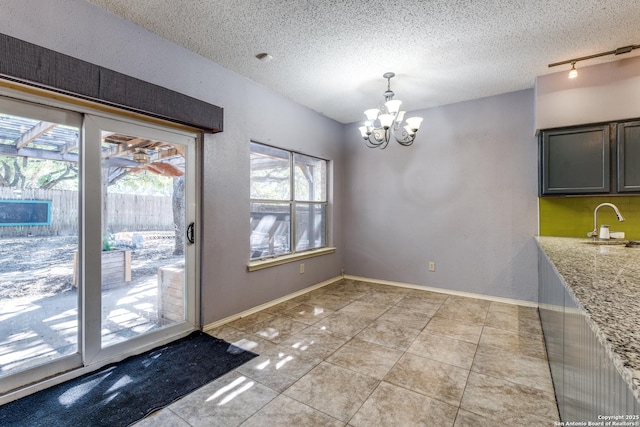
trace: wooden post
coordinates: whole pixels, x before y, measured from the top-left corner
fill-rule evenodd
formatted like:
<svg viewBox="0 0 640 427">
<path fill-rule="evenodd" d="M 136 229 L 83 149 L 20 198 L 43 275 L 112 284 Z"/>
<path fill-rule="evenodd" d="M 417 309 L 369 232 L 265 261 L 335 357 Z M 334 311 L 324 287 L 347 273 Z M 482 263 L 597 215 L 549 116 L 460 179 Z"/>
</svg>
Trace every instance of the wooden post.
<svg viewBox="0 0 640 427">
<path fill-rule="evenodd" d="M 125 282 L 130 282 L 131 280 L 131 251 L 127 250 L 124 254 L 124 270 Z"/>
<path fill-rule="evenodd" d="M 78 252 L 74 250 L 73 263 L 73 275 L 72 284 L 73 286 L 77 286 L 78 280 Z"/>
<path fill-rule="evenodd" d="M 132 280 L 131 265 L 131 250 L 114 250 L 112 251 L 102 251 L 101 278 L 102 288 L 107 289 L 124 286 Z M 79 269 L 78 266 L 79 257 L 76 251 L 74 253 L 73 280 L 73 285 L 77 286 L 79 281 L 78 274 Z"/>
</svg>

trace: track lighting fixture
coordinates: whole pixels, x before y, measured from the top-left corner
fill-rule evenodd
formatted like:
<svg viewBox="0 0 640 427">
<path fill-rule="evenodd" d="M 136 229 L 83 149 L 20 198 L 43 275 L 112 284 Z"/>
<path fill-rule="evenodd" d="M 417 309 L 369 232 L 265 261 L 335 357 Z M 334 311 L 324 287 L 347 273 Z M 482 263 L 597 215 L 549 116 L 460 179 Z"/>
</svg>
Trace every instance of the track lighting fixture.
<svg viewBox="0 0 640 427">
<path fill-rule="evenodd" d="M 573 79 L 577 77 L 578 76 L 578 72 L 576 68 L 575 67 L 575 61 L 571 63 L 572 65 L 572 67 L 569 73 L 568 78 Z"/>
<path fill-rule="evenodd" d="M 578 72 L 575 65 L 578 61 L 581 61 L 595 58 L 610 55 L 617 55 L 629 53 L 633 50 L 640 48 L 640 45 L 630 45 L 628 46 L 624 46 L 611 51 L 603 52 L 587 56 L 571 59 L 554 63 L 548 65 L 548 67 L 552 67 L 567 64 L 571 64 L 571 69 L 568 76 L 571 79 L 578 77 Z"/>
</svg>

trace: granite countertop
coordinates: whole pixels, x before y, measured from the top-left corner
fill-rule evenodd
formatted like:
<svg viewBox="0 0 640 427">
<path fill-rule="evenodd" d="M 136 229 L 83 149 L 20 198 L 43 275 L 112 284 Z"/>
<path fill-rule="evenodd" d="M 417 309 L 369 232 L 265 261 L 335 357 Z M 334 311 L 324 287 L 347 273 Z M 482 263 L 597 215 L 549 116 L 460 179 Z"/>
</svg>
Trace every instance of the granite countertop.
<svg viewBox="0 0 640 427">
<path fill-rule="evenodd" d="M 588 323 L 612 359 L 617 369 L 628 384 L 636 397 L 640 402 L 640 249 L 628 248 L 623 245 L 590 245 L 591 239 L 548 237 L 537 237 L 538 243 L 553 263 L 564 280 L 572 297 L 586 312 Z"/>
</svg>

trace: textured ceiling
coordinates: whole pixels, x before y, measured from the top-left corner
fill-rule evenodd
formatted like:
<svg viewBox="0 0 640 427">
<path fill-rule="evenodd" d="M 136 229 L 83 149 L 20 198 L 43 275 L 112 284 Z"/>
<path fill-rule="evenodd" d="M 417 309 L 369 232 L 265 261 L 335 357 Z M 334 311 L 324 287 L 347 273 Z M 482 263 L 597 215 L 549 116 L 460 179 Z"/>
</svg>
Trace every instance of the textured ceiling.
<svg viewBox="0 0 640 427">
<path fill-rule="evenodd" d="M 403 101 L 403 109 L 414 110 L 533 87 L 535 76 L 570 69 L 569 65 L 548 69 L 547 64 L 640 43 L 640 1 L 634 0 L 376 0 L 367 1 L 346 0 L 87 0 L 165 38 L 342 123 L 364 120 L 363 110 L 377 106 L 387 85 L 381 74 L 389 70 L 397 74 L 391 82 L 397 98 Z M 639 55 L 639 49 L 621 56 L 578 62 L 577 67 Z M 274 57 L 271 62 L 260 62 L 254 55 L 265 51 Z"/>
</svg>

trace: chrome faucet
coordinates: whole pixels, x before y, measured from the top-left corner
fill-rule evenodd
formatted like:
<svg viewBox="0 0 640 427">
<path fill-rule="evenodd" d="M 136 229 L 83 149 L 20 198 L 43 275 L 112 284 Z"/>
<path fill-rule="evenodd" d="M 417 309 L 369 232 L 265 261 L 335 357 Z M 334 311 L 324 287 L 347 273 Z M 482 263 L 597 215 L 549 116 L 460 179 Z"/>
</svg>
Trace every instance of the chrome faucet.
<svg viewBox="0 0 640 427">
<path fill-rule="evenodd" d="M 619 210 L 614 204 L 610 203 L 602 203 L 595 208 L 594 213 L 594 230 L 591 232 L 587 233 L 588 237 L 598 237 L 597 215 L 598 213 L 599 208 L 603 207 L 604 206 L 608 206 L 614 209 L 615 212 L 619 222 L 623 222 L 625 220 Z"/>
</svg>

